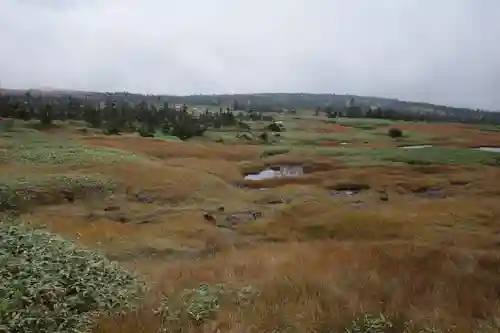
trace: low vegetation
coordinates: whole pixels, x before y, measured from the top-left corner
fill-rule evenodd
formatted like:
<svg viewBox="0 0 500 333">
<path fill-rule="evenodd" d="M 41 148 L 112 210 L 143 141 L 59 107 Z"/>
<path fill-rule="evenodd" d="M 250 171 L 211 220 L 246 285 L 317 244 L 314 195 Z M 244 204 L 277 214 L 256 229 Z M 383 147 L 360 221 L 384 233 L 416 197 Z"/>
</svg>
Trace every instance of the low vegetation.
<svg viewBox="0 0 500 333">
<path fill-rule="evenodd" d="M 500 154 L 475 148 L 496 146 L 500 140 L 499 133 L 479 111 L 448 110 L 435 118 L 421 110 L 408 115 L 402 104 L 374 107 L 360 100 L 338 106 L 331 95 L 317 107 L 295 108 L 240 102 L 238 97 L 216 101 L 199 96 L 206 104 L 184 105 L 177 99 L 108 95 L 104 99 L 60 96 L 42 97 L 29 94 L 0 98 L 0 113 L 7 118 L 0 125 L 0 332 L 88 332 L 101 333 L 216 332 L 308 332 L 377 333 L 498 332 L 499 255 Z M 244 174 L 265 171 L 276 179 L 244 180 Z M 456 119 L 481 125 L 437 122 Z"/>
<path fill-rule="evenodd" d="M 74 166 L 93 165 L 101 163 L 122 163 L 144 161 L 144 158 L 128 151 L 109 148 L 100 148 L 83 146 L 77 142 L 51 137 L 45 134 L 35 132 L 30 134 L 20 133 L 16 133 L 2 142 L 3 146 L 7 148 L 0 158 L 6 161 L 23 164 L 32 165 L 55 165 Z"/>
<path fill-rule="evenodd" d="M 0 178 L 0 211 L 9 210 L 24 210 L 29 207 L 35 205 L 39 205 L 54 204 L 66 202 L 73 202 L 78 199 L 93 196 L 105 197 L 106 195 L 111 193 L 116 186 L 112 181 L 106 180 L 101 177 L 86 175 L 70 174 L 68 175 L 37 175 L 29 177 Z"/>
<path fill-rule="evenodd" d="M 286 154 L 290 152 L 290 149 L 289 149 L 285 147 L 272 147 L 274 148 L 269 148 L 265 149 L 261 155 L 261 158 L 269 157 L 274 156 Z"/>
<path fill-rule="evenodd" d="M 182 332 L 188 327 L 207 329 L 222 329 L 224 325 L 212 325 L 222 312 L 229 307 L 238 307 L 240 312 L 248 312 L 259 296 L 259 292 L 250 286 L 235 289 L 231 290 L 222 285 L 211 285 L 203 284 L 195 288 L 184 290 L 180 293 L 163 298 L 158 307 L 151 311 L 147 312 L 143 309 L 136 311 L 135 315 L 148 318 L 152 331 L 163 332 Z M 361 313 L 345 321 L 335 332 L 350 333 L 390 333 L 394 332 L 409 333 L 440 333 L 441 331 L 437 329 L 420 328 L 411 322 L 400 318 L 394 318 L 380 314 Z M 287 323 L 283 322 L 274 327 L 274 331 L 301 330 L 293 322 Z M 112 328 L 113 322 L 101 321 L 94 332 L 107 332 Z M 118 327 L 120 331 L 131 332 L 136 327 Z M 326 323 L 317 322 L 317 329 L 330 329 L 322 326 Z"/>
<path fill-rule="evenodd" d="M 72 242 L 45 232 L 26 229 L 16 221 L 1 220 L 0 225 L 0 325 L 5 332 L 79 332 L 90 329 L 92 323 L 91 319 L 96 313 L 124 309 L 134 303 L 141 292 L 141 287 L 132 275 L 94 252 L 76 247 Z"/>
<path fill-rule="evenodd" d="M 390 126 L 398 122 L 386 119 L 361 118 L 356 118 L 336 117 L 338 118 L 328 120 L 327 123 L 338 124 L 347 127 L 364 130 L 373 130 L 379 127 L 384 126 Z"/>
<path fill-rule="evenodd" d="M 392 138 L 399 138 L 403 136 L 403 131 L 397 128 L 390 128 L 388 131 L 388 135 Z"/>
</svg>

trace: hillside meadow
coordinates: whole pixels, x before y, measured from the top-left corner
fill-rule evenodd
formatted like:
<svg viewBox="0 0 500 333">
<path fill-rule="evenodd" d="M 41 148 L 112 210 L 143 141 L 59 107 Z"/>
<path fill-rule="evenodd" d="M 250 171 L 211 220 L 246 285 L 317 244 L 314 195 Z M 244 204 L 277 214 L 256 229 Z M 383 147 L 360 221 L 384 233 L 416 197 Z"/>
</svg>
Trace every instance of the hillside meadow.
<svg viewBox="0 0 500 333">
<path fill-rule="evenodd" d="M 35 232 L 33 238 L 58 237 L 59 241 L 89 252 L 67 261 L 64 265 L 83 267 L 82 261 L 97 260 L 105 272 L 92 289 L 107 291 L 93 307 L 66 306 L 64 311 L 88 314 L 89 322 L 85 327 L 95 333 L 206 332 L 500 332 L 499 296 L 500 292 L 500 153 L 476 149 L 500 146 L 500 131 L 495 127 L 446 123 L 400 122 L 381 120 L 316 117 L 308 114 L 277 115 L 287 129 L 262 141 L 259 135 L 269 123 L 253 121 L 251 135 L 237 137 L 237 128 L 209 129 L 203 136 L 183 142 L 164 135 L 146 139 L 135 134 L 108 136 L 66 123 L 41 132 L 20 121 L 0 134 L 0 205 L 4 242 L 10 250 L 2 252 L 5 257 L 18 255 L 19 246 L 14 246 L 18 233 Z M 265 171 L 282 170 L 282 177 L 249 181 L 245 176 Z M 399 128 L 403 135 L 394 139 L 388 135 L 389 128 Z M 32 301 L 9 302 L 14 312 Z M 132 285 L 131 275 L 145 288 L 139 294 Z M 131 289 L 134 296 L 125 308 L 114 306 L 125 302 Z M 11 312 L 0 309 L 0 318 L 10 318 Z M 113 289 L 115 285 L 120 290 L 118 299 L 113 299 Z M 20 273 L 9 268 L 9 276 L 16 279 Z M 287 167 L 300 171 L 295 175 L 287 175 Z M 75 268 L 75 274 L 85 276 L 85 269 Z M 51 265 L 54 280 L 61 278 Z M 119 284 L 110 277 L 121 275 Z M 62 323 L 69 325 L 66 319 L 47 324 Z M 20 224 L 31 232 L 17 230 Z M 50 253 L 43 267 L 50 265 Z M 30 295 L 37 302 L 43 296 Z M 68 295 L 79 296 L 78 289 Z"/>
</svg>

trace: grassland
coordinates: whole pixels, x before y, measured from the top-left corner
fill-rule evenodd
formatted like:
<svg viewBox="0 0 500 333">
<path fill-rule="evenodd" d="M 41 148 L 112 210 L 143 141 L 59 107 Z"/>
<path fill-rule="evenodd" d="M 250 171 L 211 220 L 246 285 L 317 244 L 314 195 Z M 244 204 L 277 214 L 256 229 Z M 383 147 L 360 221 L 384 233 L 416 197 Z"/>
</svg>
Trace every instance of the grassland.
<svg viewBox="0 0 500 333">
<path fill-rule="evenodd" d="M 80 246 L 97 250 L 147 282 L 148 290 L 133 310 L 94 317 L 94 333 L 147 332 L 499 332 L 500 214 L 500 154 L 472 149 L 500 143 L 500 132 L 477 126 L 336 119 L 300 115 L 282 117 L 287 130 L 265 142 L 258 137 L 267 124 L 253 121 L 252 138 L 237 138 L 235 127 L 208 131 L 206 136 L 185 142 L 164 138 L 143 138 L 130 134 L 114 137 L 82 132 L 73 124 L 64 124 L 48 132 L 19 129 L 20 124 L 0 134 L 0 210 L 4 219 L 56 234 Z M 257 181 L 244 181 L 242 174 L 280 165 L 303 165 L 304 176 Z M 386 133 L 391 126 L 403 129 L 404 136 L 393 140 Z M 429 144 L 432 148 L 404 149 L 399 146 Z M 206 221 L 203 212 L 212 214 L 215 221 Z M 261 213 L 250 219 L 252 212 Z"/>
</svg>

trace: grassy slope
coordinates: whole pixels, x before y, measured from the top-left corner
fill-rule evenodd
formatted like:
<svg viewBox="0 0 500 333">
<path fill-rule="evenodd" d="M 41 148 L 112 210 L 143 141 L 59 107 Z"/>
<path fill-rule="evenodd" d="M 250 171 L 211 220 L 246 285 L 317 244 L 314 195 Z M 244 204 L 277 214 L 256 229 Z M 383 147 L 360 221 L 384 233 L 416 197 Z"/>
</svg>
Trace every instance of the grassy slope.
<svg viewBox="0 0 500 333">
<path fill-rule="evenodd" d="M 500 170 L 494 166 L 498 155 L 461 148 L 470 145 L 486 145 L 498 139 L 498 133 L 452 125 L 396 124 L 414 137 L 414 142 L 433 140 L 457 147 L 408 150 L 396 148 L 402 142 L 382 136 L 388 125 L 376 123 L 368 129 L 354 120 L 333 124 L 310 117 L 284 120 L 289 130 L 272 146 L 236 139 L 234 132 L 223 132 L 234 141 L 223 144 L 212 143 L 210 137 L 189 143 L 133 137 L 80 136 L 68 128 L 49 135 L 10 132 L 0 143 L 4 156 L 0 161 L 0 170 L 5 176 L 2 189 L 4 197 L 20 199 L 21 216 L 33 226 L 47 228 L 82 244 L 100 249 L 136 271 L 150 282 L 151 292 L 143 307 L 134 312 L 100 319 L 96 332 L 156 332 L 160 327 L 173 331 L 199 331 L 198 324 L 205 330 L 227 332 L 318 332 L 354 330 L 353 321 L 364 313 L 383 313 L 392 317 L 393 322 L 413 320 L 413 332 L 422 327 L 447 329 L 454 326 L 456 331 L 478 330 L 479 325 L 494 325 L 500 288 L 497 277 L 500 260 L 497 237 L 500 212 L 498 205 Z M 241 168 L 245 165 L 261 166 L 266 163 L 302 163 L 309 172 L 302 179 L 264 182 L 270 189 L 261 191 L 232 186 L 241 181 Z M 223 205 L 229 214 L 251 209 L 263 212 L 263 219 L 243 224 L 232 230 L 217 227 L 203 220 L 202 212 Z M 362 184 L 367 189 L 353 197 L 332 197 L 328 190 Z M 353 143 L 348 146 L 318 146 L 318 138 L 339 136 Z M 170 307 L 180 311 L 153 313 L 163 303 L 162 294 L 170 295 Z M 424 192 L 429 188 L 438 188 L 447 198 L 434 200 Z M 62 190 L 76 195 L 73 202 L 45 199 L 59 198 Z M 202 281 L 210 287 L 199 287 L 182 301 L 181 290 L 197 287 Z M 30 193 L 36 198 L 26 202 L 19 193 Z M 267 204 L 284 198 L 289 204 Z M 367 319 L 373 327 L 383 319 Z M 220 282 L 227 290 L 220 293 L 216 287 Z M 381 202 L 382 193 L 389 198 Z"/>
</svg>

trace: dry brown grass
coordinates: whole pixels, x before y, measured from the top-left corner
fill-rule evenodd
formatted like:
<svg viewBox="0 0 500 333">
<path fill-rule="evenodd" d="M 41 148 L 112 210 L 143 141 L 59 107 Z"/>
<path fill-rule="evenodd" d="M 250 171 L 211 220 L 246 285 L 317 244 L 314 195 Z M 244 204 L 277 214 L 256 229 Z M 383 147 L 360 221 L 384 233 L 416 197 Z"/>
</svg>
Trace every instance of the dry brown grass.
<svg viewBox="0 0 500 333">
<path fill-rule="evenodd" d="M 260 292 L 248 305 L 237 307 L 225 302 L 216 320 L 208 326 L 196 327 L 187 322 L 168 328 L 172 331 L 193 332 L 328 332 L 339 330 L 355 315 L 362 312 L 382 312 L 410 319 L 420 325 L 469 333 L 482 320 L 487 320 L 498 314 L 500 252 L 499 248 L 500 220 L 500 169 L 492 167 L 436 166 L 348 166 L 332 158 L 294 156 L 259 159 L 262 148 L 254 146 L 172 142 L 128 136 L 119 137 L 89 136 L 81 139 L 84 144 L 132 151 L 151 158 L 151 162 L 82 166 L 70 171 L 96 173 L 116 180 L 120 190 L 111 198 L 104 200 L 86 200 L 64 205 L 40 207 L 25 216 L 31 223 L 65 235 L 84 245 L 100 248 L 150 281 L 151 292 L 142 309 L 132 313 L 98 319 L 97 333 L 134 332 L 157 332 L 161 322 L 151 312 L 162 294 L 174 294 L 203 282 L 237 287 L 252 285 Z M 256 171 L 266 164 L 303 164 L 307 173 L 303 178 L 274 180 L 257 183 L 242 182 L 242 171 Z M 240 225 L 231 230 L 217 227 L 203 219 L 203 211 L 215 209 L 222 205 L 229 214 L 250 209 L 263 212 L 263 217 L 257 221 Z M 459 133 L 484 144 L 496 135 L 456 125 L 419 125 L 402 129 L 437 134 L 446 129 L 451 136 Z M 16 174 L 67 171 L 64 166 L 22 167 L 8 163 L 0 165 L 0 171 Z M 328 191 L 350 186 L 366 188 L 355 196 L 342 198 L 332 197 Z M 428 188 L 439 188 L 447 197 L 436 199 L 418 195 Z M 138 195 L 148 195 L 152 202 L 140 201 Z M 268 204 L 283 198 L 288 204 Z M 311 120 L 308 126 L 335 126 L 331 124 L 315 125 Z M 251 187 L 269 187 L 264 192 Z M 388 201 L 381 201 L 381 195 L 387 195 Z M 240 189 L 236 184 L 249 185 Z"/>
<path fill-rule="evenodd" d="M 145 138 L 133 136 L 115 137 L 103 136 L 83 137 L 83 141 L 88 144 L 103 147 L 108 147 L 133 151 L 162 159 L 177 158 L 183 158 L 187 157 L 191 158 L 224 160 L 229 161 L 238 161 L 258 157 L 260 152 L 257 146 L 228 146 L 212 143 L 199 144 L 187 142 L 167 141 L 151 138 Z"/>
<path fill-rule="evenodd" d="M 232 251 L 200 263 L 177 263 L 160 270 L 152 265 L 148 273 L 152 280 L 161 281 L 154 289 L 155 293 L 172 293 L 183 288 L 191 287 L 198 281 L 239 286 L 251 284 L 261 292 L 249 305 L 237 308 L 225 304 L 213 327 L 223 328 L 224 332 L 251 332 L 286 331 L 287 327 L 293 327 L 298 332 L 316 332 L 335 331 L 343 326 L 356 314 L 363 312 L 381 312 L 413 319 L 417 324 L 429 326 L 454 327 L 456 332 L 472 330 L 475 320 L 484 319 L 496 314 L 500 284 L 497 278 L 499 255 L 477 252 L 467 252 L 447 247 L 431 247 L 423 245 L 397 242 L 371 243 L 313 242 L 264 245 L 246 250 Z M 118 318 L 107 318 L 100 321 L 96 332 L 155 332 L 160 324 L 146 308 L 141 311 Z M 183 331 L 197 331 L 184 325 Z"/>
</svg>

